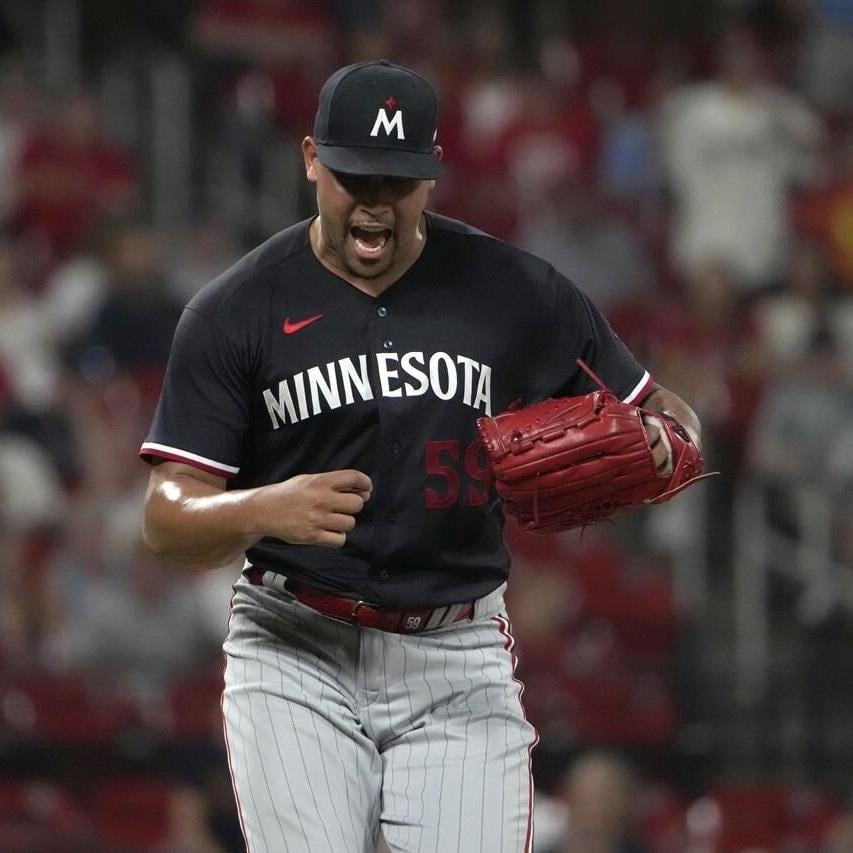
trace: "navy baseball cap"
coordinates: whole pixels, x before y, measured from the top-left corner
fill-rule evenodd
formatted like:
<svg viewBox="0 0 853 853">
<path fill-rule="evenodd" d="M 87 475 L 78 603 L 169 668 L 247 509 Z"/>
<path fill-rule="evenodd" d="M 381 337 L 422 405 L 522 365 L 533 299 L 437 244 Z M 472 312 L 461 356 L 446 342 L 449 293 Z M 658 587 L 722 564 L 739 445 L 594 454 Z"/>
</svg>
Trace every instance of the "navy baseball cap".
<svg viewBox="0 0 853 853">
<path fill-rule="evenodd" d="M 437 101 L 435 91 L 428 81 L 410 69 L 382 60 L 352 64 L 336 71 L 324 84 L 320 92 L 313 136 L 320 162 L 331 170 L 348 174 L 434 180 L 440 173 L 440 162 L 433 152 L 436 135 Z"/>
</svg>

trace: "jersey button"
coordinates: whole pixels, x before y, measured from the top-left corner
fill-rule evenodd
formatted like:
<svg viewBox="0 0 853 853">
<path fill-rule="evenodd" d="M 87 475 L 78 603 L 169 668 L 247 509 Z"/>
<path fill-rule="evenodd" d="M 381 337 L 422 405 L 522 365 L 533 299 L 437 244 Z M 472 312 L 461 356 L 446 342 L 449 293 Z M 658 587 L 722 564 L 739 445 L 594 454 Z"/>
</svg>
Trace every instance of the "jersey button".
<svg viewBox="0 0 853 853">
<path fill-rule="evenodd" d="M 391 446 L 391 450 L 394 455 L 398 455 L 401 451 L 401 445 L 399 441 L 393 441 Z"/>
<path fill-rule="evenodd" d="M 394 342 L 389 339 L 385 339 L 387 340 L 384 340 L 382 345 L 385 350 L 389 350 L 393 348 L 393 343 Z"/>
<path fill-rule="evenodd" d="M 379 577 L 383 580 L 388 580 L 390 576 L 388 571 L 384 569 L 382 569 L 379 573 Z"/>
<path fill-rule="evenodd" d="M 379 306 L 376 311 L 377 316 L 381 318 L 385 318 L 388 314 L 388 309 L 384 306 Z"/>
</svg>

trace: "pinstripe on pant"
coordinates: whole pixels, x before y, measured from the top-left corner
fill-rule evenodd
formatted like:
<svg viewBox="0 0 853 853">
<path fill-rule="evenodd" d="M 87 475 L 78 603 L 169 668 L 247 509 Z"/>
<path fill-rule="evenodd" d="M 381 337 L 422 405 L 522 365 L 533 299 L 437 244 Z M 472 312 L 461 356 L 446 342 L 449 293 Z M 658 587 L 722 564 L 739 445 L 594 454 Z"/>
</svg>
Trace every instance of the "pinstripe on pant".
<svg viewBox="0 0 853 853">
<path fill-rule="evenodd" d="M 418 635 L 401 635 L 353 627 L 315 614 L 285 593 L 240 582 L 236 585 L 229 636 L 225 644 L 227 663 L 223 707 L 230 768 L 249 853 L 374 853 L 380 826 L 393 853 L 482 853 L 527 853 L 532 847 L 530 753 L 536 734 L 522 714 L 519 683 L 513 677 L 515 660 L 507 620 L 497 612 Z"/>
</svg>

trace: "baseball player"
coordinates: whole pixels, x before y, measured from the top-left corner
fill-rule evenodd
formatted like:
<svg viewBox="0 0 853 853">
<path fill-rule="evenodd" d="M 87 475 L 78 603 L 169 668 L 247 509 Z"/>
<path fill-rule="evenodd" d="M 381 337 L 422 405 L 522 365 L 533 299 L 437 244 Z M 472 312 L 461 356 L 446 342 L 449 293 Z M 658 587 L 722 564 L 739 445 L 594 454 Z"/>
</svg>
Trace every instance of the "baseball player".
<svg viewBox="0 0 853 853">
<path fill-rule="evenodd" d="M 595 384 L 575 363 L 579 356 L 621 399 L 670 412 L 696 436 L 698 419 L 679 397 L 655 385 L 587 298 L 548 264 L 457 221 L 424 210 L 443 155 L 436 141 L 436 97 L 430 84 L 416 73 L 383 60 L 349 66 L 334 73 L 322 88 L 313 134 L 301 142 L 307 178 L 316 188 L 318 214 L 275 235 L 202 290 L 188 304 L 178 326 L 156 416 L 140 454 L 152 465 L 144 517 L 145 538 L 153 551 L 184 564 L 214 567 L 245 553 L 245 566 L 235 588 L 227 639 L 223 713 L 232 779 L 246 845 L 250 853 L 374 851 L 381 831 L 392 851 L 521 853 L 532 849 L 530 752 L 537 735 L 523 713 L 514 642 L 502 599 L 510 564 L 502 536 L 502 513 L 475 421 L 515 404 L 589 392 Z M 648 427 L 660 469 L 669 465 L 667 445 Z"/>
</svg>

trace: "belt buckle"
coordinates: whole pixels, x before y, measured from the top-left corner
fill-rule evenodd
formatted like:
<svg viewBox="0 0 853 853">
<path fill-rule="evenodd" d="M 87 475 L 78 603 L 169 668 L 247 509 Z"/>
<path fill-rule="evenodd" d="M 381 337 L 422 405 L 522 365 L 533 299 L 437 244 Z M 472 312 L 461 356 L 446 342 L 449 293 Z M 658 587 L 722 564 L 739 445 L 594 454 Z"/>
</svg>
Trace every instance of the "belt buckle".
<svg viewBox="0 0 853 853">
<path fill-rule="evenodd" d="M 357 618 L 359 609 L 367 604 L 367 602 L 363 600 L 357 600 L 354 604 L 350 614 L 349 620 L 350 624 L 357 625 L 358 623 Z"/>
</svg>

